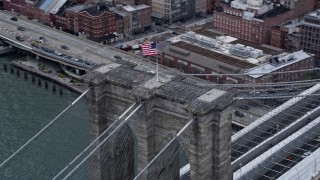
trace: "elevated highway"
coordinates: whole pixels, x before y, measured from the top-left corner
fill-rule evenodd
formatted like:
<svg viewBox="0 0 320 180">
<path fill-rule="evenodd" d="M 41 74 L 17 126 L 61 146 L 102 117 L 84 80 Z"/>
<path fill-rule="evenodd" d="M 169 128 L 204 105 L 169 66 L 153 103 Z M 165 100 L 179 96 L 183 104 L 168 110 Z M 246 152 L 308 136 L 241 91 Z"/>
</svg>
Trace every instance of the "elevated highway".
<svg viewBox="0 0 320 180">
<path fill-rule="evenodd" d="M 231 153 L 233 174 L 235 179 L 292 179 L 287 177 L 299 176 L 309 178 L 313 175 L 316 175 L 318 170 L 320 170 L 318 165 L 313 163 L 319 158 L 318 150 L 320 146 L 320 133 L 319 129 L 320 103 L 319 95 L 320 89 L 320 83 L 312 87 L 289 100 L 277 108 L 262 117 L 232 136 L 232 149 Z M 313 172 L 309 171 L 305 171 L 305 167 L 301 163 L 307 163 Z M 310 155 L 309 161 L 303 160 Z"/>
<path fill-rule="evenodd" d="M 117 60 L 113 57 L 117 55 L 121 56 L 123 60 L 138 65 L 134 68 L 139 70 L 148 71 L 155 70 L 155 66 L 154 63 L 143 61 L 144 59 L 131 55 L 106 45 L 101 44 L 93 42 L 88 40 L 82 39 L 74 35 L 52 28 L 31 20 L 26 19 L 26 17 L 21 16 L 17 16 L 18 21 L 13 21 L 9 19 L 15 15 L 8 12 L 0 11 L 0 38 L 5 39 L 7 43 L 17 47 L 25 50 L 34 52 L 32 49 L 31 42 L 34 40 L 39 40 L 39 37 L 44 37 L 47 41 L 43 44 L 49 47 L 64 54 L 80 59 L 97 64 L 108 64 L 113 63 Z M 172 74 L 172 70 L 166 69 L 160 67 L 160 71 L 168 74 Z M 25 41 L 20 41 L 16 39 L 17 34 L 23 37 Z M 67 46 L 71 49 L 67 50 L 61 48 L 62 44 Z M 17 27 L 21 27 L 25 28 L 25 31 L 18 30 Z M 49 59 L 51 58 L 47 56 L 41 55 Z M 74 66 L 74 64 L 69 64 L 70 66 Z"/>
</svg>

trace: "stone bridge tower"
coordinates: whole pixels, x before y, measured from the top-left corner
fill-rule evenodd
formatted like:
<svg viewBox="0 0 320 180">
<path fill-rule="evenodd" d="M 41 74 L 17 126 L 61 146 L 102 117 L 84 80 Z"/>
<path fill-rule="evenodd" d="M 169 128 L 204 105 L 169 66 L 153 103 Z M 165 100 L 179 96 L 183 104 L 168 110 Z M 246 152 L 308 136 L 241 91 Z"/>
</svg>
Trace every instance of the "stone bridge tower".
<svg viewBox="0 0 320 180">
<path fill-rule="evenodd" d="M 145 167 L 159 152 L 165 145 L 162 141 L 171 134 L 174 135 L 178 133 L 191 118 L 195 118 L 193 122 L 182 134 L 179 142 L 184 149 L 190 164 L 190 178 L 194 180 L 227 180 L 232 179 L 231 160 L 231 114 L 228 107 L 232 102 L 232 92 L 227 92 L 207 86 L 205 82 L 191 77 L 185 76 L 162 75 L 162 82 L 157 82 L 153 74 L 140 71 L 126 65 L 112 64 L 108 64 L 97 68 L 86 75 L 84 79 L 92 89 L 92 93 L 88 96 L 90 107 L 90 124 L 91 129 L 90 134 L 92 139 L 96 137 L 100 134 L 111 124 L 131 105 L 136 102 L 143 102 L 143 108 L 134 114 L 135 123 L 130 124 L 131 134 L 136 138 L 135 149 L 134 147 L 133 138 L 128 136 L 115 139 L 115 144 L 119 141 L 124 141 L 128 142 L 125 148 L 128 152 L 137 149 L 136 170 L 139 171 Z M 93 174 L 94 179 L 134 179 L 134 153 L 127 153 L 125 162 L 120 158 L 114 157 L 111 163 L 122 162 L 120 175 L 118 174 L 115 165 L 103 162 L 103 156 L 109 156 L 107 152 L 101 152 L 96 156 Z M 170 170 L 175 172 L 171 178 L 174 179 L 179 179 L 179 164 L 174 160 L 165 162 L 157 177 L 165 177 L 166 171 Z M 150 176 L 145 179 L 152 179 Z"/>
</svg>

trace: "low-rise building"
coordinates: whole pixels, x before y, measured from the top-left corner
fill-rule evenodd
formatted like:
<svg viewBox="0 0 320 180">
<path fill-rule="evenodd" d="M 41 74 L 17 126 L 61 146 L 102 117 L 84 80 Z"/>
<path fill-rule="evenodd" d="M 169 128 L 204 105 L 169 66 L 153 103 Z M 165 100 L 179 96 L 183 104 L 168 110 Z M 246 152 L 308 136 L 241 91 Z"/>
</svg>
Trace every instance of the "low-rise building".
<svg viewBox="0 0 320 180">
<path fill-rule="evenodd" d="M 305 51 L 310 53 L 315 54 L 315 62 L 317 67 L 320 67 L 320 9 L 317 9 L 319 10 L 310 13 L 305 16 L 301 22 L 300 34 L 301 48 Z"/>
<path fill-rule="evenodd" d="M 84 5 L 79 5 L 68 8 L 65 12 L 66 24 L 66 29 L 67 29 L 76 33 L 84 35 L 90 39 L 100 42 L 109 41 L 116 38 L 117 35 L 119 39 L 133 34 L 137 34 L 151 29 L 151 7 L 147 5 L 143 4 L 139 5 L 127 5 L 125 6 L 121 5 L 117 5 L 116 7 L 106 4 L 102 5 L 92 4 L 82 4 Z"/>
<path fill-rule="evenodd" d="M 204 30 L 199 30 L 195 32 L 189 32 L 175 37 L 165 42 L 168 45 L 159 47 L 160 55 L 160 63 L 167 66 L 177 69 L 186 73 L 197 74 L 206 74 L 204 75 L 199 75 L 199 77 L 209 80 L 221 83 L 245 83 L 247 77 L 246 72 L 251 69 L 260 66 L 261 64 L 268 63 L 270 58 L 285 53 L 282 49 L 263 44 L 261 45 L 228 36 L 224 36 L 216 32 Z"/>
<path fill-rule="evenodd" d="M 260 44 L 270 44 L 270 39 L 271 27 L 279 25 L 289 20 L 303 17 L 307 13 L 312 11 L 314 7 L 314 0 L 291 0 L 281 1 L 280 4 L 276 2 L 259 0 L 235 0 L 230 3 L 230 6 L 225 6 L 216 10 L 214 13 L 214 20 L 213 25 L 216 30 L 227 33 L 228 35 L 249 41 L 256 42 Z"/>
<path fill-rule="evenodd" d="M 315 66 L 314 59 L 314 55 L 306 53 L 302 50 L 292 53 L 284 53 L 270 58 L 269 61 L 256 67 L 250 69 L 245 72 L 246 76 L 245 83 L 259 83 L 282 82 L 286 82 L 299 80 L 303 80 L 307 74 L 312 71 L 303 71 L 309 69 L 313 69 Z"/>
<path fill-rule="evenodd" d="M 161 0 L 162 1 L 156 0 L 152 0 L 152 15 L 154 19 L 157 19 L 154 21 L 158 21 L 172 24 L 180 21 L 184 21 L 193 18 L 195 15 L 196 6 L 195 3 L 197 2 L 199 7 L 199 8 L 204 6 L 205 9 L 205 4 L 203 4 L 203 0 L 199 1 L 199 2 L 195 0 L 165 0 L 167 1 Z M 198 11 L 202 11 L 204 10 L 200 10 Z"/>
<path fill-rule="evenodd" d="M 98 40 L 99 38 L 103 38 L 107 36 L 116 32 L 116 28 L 115 13 L 111 12 L 108 6 L 106 5 L 85 4 L 83 5 L 79 5 L 71 7 L 66 10 L 66 28 L 76 33 L 80 33 L 87 36 L 89 38 Z"/>
<path fill-rule="evenodd" d="M 297 51 L 302 49 L 306 52 L 314 54 L 315 63 L 318 68 L 320 65 L 320 10 L 316 10 L 318 11 L 311 12 L 306 15 L 300 20 L 293 20 L 282 24 L 272 29 L 271 38 L 271 45 L 278 47 L 283 48 L 291 52 Z"/>
<path fill-rule="evenodd" d="M 131 6 L 131 5 L 124 6 L 122 7 L 124 11 L 128 13 L 130 18 L 129 25 L 131 34 L 138 34 L 144 32 L 148 30 L 151 30 L 151 12 L 152 14 L 151 6 L 150 6 L 143 4 L 140 4 L 138 5 Z"/>
</svg>

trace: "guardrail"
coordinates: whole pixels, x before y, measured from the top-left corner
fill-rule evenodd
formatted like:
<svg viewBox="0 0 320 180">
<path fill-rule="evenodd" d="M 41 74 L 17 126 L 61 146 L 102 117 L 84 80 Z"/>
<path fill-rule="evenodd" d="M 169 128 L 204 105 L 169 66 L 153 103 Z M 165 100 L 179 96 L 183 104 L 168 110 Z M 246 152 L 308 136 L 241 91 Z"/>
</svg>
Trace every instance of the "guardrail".
<svg viewBox="0 0 320 180">
<path fill-rule="evenodd" d="M 32 47 L 32 50 L 36 52 L 50 57 L 64 62 L 67 63 L 83 68 L 88 69 L 92 68 L 92 67 L 97 64 L 89 62 L 83 60 L 79 60 L 77 61 L 69 59 L 65 57 L 50 53 L 45 51 L 38 48 Z M 78 62 L 78 61 L 82 61 L 83 62 Z"/>
</svg>

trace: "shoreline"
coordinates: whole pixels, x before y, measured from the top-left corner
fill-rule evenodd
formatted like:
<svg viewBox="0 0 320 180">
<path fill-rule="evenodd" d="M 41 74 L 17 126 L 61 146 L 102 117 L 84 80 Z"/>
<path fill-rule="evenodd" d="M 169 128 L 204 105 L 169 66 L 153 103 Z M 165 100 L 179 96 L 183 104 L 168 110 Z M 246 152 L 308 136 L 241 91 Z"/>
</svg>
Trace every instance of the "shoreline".
<svg viewBox="0 0 320 180">
<path fill-rule="evenodd" d="M 68 89 L 77 93 L 81 94 L 86 90 L 85 85 L 81 83 L 75 84 L 67 82 L 66 80 L 56 76 L 56 75 L 43 72 L 35 67 L 24 64 L 25 61 L 20 61 L 19 59 L 15 59 L 10 62 L 11 65 L 17 68 L 21 69 L 30 73 L 48 80 L 50 80 L 57 84 L 62 86 Z"/>
</svg>

